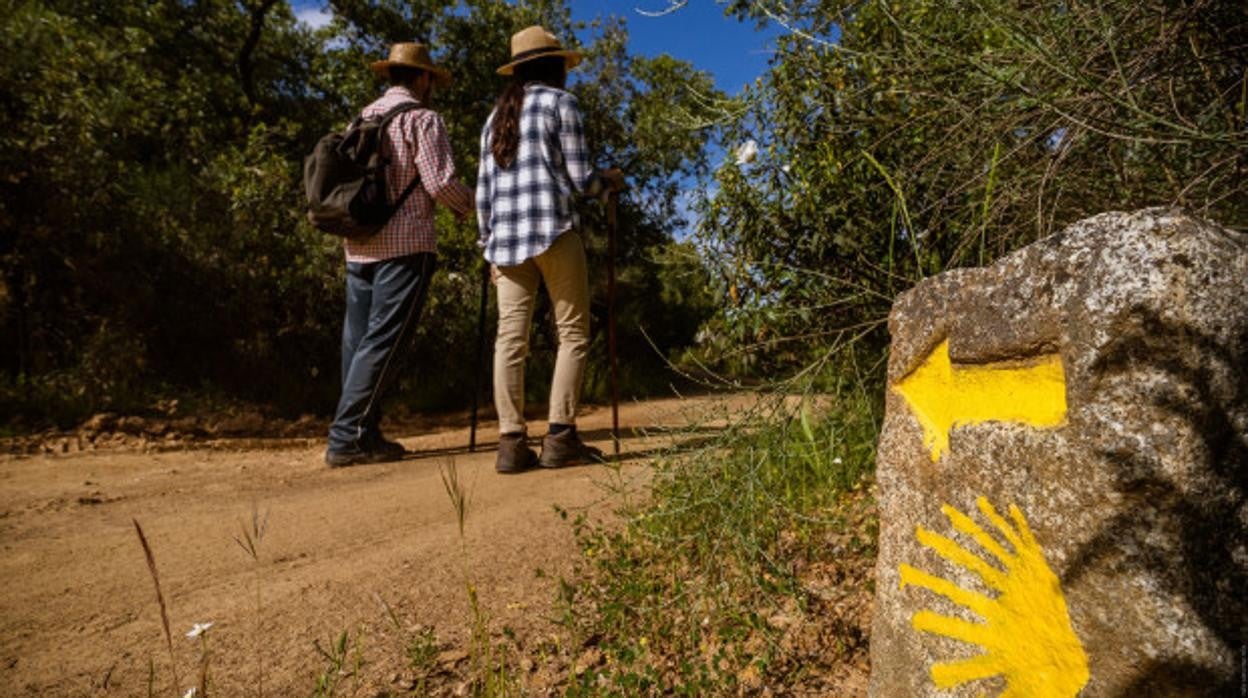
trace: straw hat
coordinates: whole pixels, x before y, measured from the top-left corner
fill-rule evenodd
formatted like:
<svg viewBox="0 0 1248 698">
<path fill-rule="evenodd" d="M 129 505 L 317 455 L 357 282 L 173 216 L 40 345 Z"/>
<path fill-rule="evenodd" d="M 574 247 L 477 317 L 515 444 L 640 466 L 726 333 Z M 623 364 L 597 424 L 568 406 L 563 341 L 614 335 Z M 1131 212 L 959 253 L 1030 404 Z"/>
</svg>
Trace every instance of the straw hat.
<svg viewBox="0 0 1248 698">
<path fill-rule="evenodd" d="M 564 49 L 558 38 L 541 26 L 533 25 L 511 36 L 511 62 L 499 68 L 497 72 L 501 75 L 512 75 L 516 65 L 535 59 L 550 56 L 559 56 L 565 58 L 567 69 L 571 69 L 581 62 L 582 54 L 578 51 Z"/>
<path fill-rule="evenodd" d="M 419 43 L 398 43 L 391 46 L 388 60 L 378 61 L 371 64 L 372 70 L 380 76 L 388 78 L 390 66 L 403 66 L 425 70 L 433 75 L 436 83 L 442 87 L 450 86 L 452 79 L 449 71 L 434 64 L 429 54 L 427 46 Z"/>
</svg>

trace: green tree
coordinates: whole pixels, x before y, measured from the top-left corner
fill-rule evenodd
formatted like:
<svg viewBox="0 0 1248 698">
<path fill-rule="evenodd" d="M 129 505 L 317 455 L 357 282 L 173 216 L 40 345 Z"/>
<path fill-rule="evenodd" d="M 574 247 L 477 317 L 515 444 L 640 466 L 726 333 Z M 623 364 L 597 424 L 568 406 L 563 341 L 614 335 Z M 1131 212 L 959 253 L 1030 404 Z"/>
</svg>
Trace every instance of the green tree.
<svg viewBox="0 0 1248 698">
<path fill-rule="evenodd" d="M 1245 102 L 1248 91 L 1248 11 L 1243 3 L 1202 0 L 1183 3 L 1131 1 L 1036 3 L 1013 0 L 832 2 L 808 0 L 785 3 L 783 16 L 769 3 L 738 0 L 725 9 L 741 18 L 787 25 L 767 76 L 741 97 L 741 114 L 726 124 L 728 143 L 759 142 L 761 154 L 751 163 L 727 162 L 715 172 L 717 191 L 702 202 L 702 244 L 719 252 L 720 291 L 731 303 L 709 332 L 736 370 L 771 371 L 805 364 L 856 338 L 882 347 L 887 340 L 882 322 L 895 294 L 923 277 L 954 267 L 983 264 L 1091 214 L 1156 205 L 1180 205 L 1236 229 L 1248 226 L 1248 125 Z"/>
<path fill-rule="evenodd" d="M 0 344 L 0 420 L 74 420 L 96 409 L 141 409 L 159 394 L 215 394 L 256 400 L 290 411 L 327 411 L 337 393 L 342 261 L 337 242 L 308 227 L 302 216 L 301 161 L 320 134 L 344 124 L 381 89 L 368 67 L 395 40 L 424 39 L 456 76 L 456 85 L 440 97 L 460 169 L 470 183 L 475 176 L 477 136 L 500 85 L 493 69 L 507 60 L 509 33 L 537 20 L 570 38 L 575 28 L 566 2 L 536 2 L 517 7 L 500 0 L 419 3 L 349 0 L 330 2 L 334 21 L 318 31 L 296 22 L 289 3 L 271 0 L 174 0 L 99 2 L 88 0 L 0 0 L 0 116 L 6 135 L 0 148 L 0 334 L 12 340 Z M 655 115 L 676 79 L 709 86 L 709 78 L 680 63 L 627 56 L 623 24 L 606 20 L 590 32 L 589 59 L 573 87 L 586 105 L 595 143 L 606 158 L 631 158 L 636 188 L 622 212 L 622 277 L 677 283 L 688 275 L 666 275 L 658 263 L 676 224 L 671 215 L 678 176 L 704 167 L 705 131 L 677 128 Z M 474 344 L 479 262 L 473 226 L 439 220 L 442 269 L 435 280 L 405 394 L 417 406 L 466 405 L 474 366 L 462 359 Z M 689 322 L 688 312 L 660 306 L 657 294 L 632 300 L 671 349 L 691 340 L 697 323 L 671 328 L 669 317 Z M 599 208 L 587 206 L 589 220 L 601 220 Z M 671 298 L 694 298 L 689 288 Z"/>
</svg>

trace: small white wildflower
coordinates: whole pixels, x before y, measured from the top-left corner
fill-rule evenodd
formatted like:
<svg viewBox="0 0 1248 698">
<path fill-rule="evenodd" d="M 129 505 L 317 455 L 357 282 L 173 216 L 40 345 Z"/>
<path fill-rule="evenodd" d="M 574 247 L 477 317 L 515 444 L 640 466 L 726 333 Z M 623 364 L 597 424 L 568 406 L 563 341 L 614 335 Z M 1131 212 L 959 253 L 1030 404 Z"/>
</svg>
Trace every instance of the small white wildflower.
<svg viewBox="0 0 1248 698">
<path fill-rule="evenodd" d="M 184 693 L 183 698 L 194 698 L 197 694 L 197 687 L 191 687 Z"/>
<path fill-rule="evenodd" d="M 839 457 L 835 457 L 832 462 L 833 464 L 837 464 L 838 465 L 842 463 L 842 459 Z"/>
<path fill-rule="evenodd" d="M 206 623 L 195 623 L 190 631 L 185 634 L 187 638 L 194 639 L 200 636 L 213 626 L 213 622 L 208 622 Z"/>
<path fill-rule="evenodd" d="M 450 272 L 447 276 L 448 280 L 453 283 L 458 283 L 463 279 L 462 275 L 456 272 Z"/>
<path fill-rule="evenodd" d="M 737 165 L 743 165 L 751 162 L 758 156 L 758 144 L 752 138 L 738 147 L 735 152 Z"/>
</svg>

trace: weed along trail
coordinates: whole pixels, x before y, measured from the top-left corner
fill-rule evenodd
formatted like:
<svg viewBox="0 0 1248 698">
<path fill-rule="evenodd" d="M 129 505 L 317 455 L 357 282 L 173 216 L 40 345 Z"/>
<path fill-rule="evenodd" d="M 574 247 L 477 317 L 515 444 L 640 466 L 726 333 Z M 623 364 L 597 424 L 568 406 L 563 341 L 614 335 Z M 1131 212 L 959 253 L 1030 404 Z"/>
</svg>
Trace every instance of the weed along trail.
<svg viewBox="0 0 1248 698">
<path fill-rule="evenodd" d="M 621 404 L 622 460 L 619 468 L 598 466 L 500 476 L 493 471 L 495 427 L 484 424 L 477 453 L 467 453 L 468 429 L 392 434 L 417 453 L 400 462 L 331 470 L 323 466 L 321 444 L 258 450 L 201 449 L 153 453 L 115 452 L 0 459 L 0 695 L 120 695 L 173 694 L 182 695 L 206 674 L 215 695 L 306 695 L 319 689 L 347 696 L 451 691 L 485 654 L 511 661 L 534 690 L 568 670 L 556 620 L 559 579 L 570 572 L 578 554 L 571 524 L 556 511 L 608 516 L 611 487 L 646 477 L 646 456 L 668 442 L 632 430 L 684 424 L 684 414 L 697 400 Z M 585 439 L 610 452 L 610 410 L 599 408 L 581 420 Z M 169 643 L 134 521 L 140 524 L 155 560 L 169 622 Z M 462 532 L 448 490 L 457 488 L 466 501 Z"/>
</svg>

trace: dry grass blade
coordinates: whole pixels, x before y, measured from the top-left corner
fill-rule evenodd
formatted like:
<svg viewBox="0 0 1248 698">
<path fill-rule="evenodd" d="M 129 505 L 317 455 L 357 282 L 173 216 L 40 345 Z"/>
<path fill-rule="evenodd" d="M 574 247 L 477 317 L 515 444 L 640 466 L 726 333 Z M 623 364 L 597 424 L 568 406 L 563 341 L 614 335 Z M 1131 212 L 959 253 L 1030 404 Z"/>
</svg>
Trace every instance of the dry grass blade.
<svg viewBox="0 0 1248 698">
<path fill-rule="evenodd" d="M 164 599 L 152 550 L 137 519 L 132 519 L 135 529 L 144 552 L 148 568 L 153 581 L 161 616 L 162 625 L 170 657 L 175 695 L 181 683 L 177 671 L 177 665 L 174 653 L 166 603 Z"/>
<path fill-rule="evenodd" d="M 399 631 L 404 630 L 400 622 L 396 613 L 388 602 L 379 594 L 374 591 L 373 596 L 374 600 L 378 602 L 395 629 Z"/>
<path fill-rule="evenodd" d="M 460 479 L 455 459 L 449 458 L 442 466 L 440 470 L 441 478 L 456 515 L 459 533 L 462 542 L 468 504 L 468 493 Z"/>
<path fill-rule="evenodd" d="M 198 685 L 198 691 L 195 698 L 207 698 L 208 694 L 208 678 L 209 656 L 206 650 L 201 657 L 200 669 Z"/>
<path fill-rule="evenodd" d="M 253 503 L 250 523 L 240 523 L 240 534 L 233 537 L 234 541 L 253 562 L 255 577 L 255 640 L 259 644 L 262 613 L 260 578 L 261 571 L 260 558 L 260 547 L 267 531 L 268 509 L 262 515 L 257 504 Z M 256 695 L 260 698 L 264 696 L 264 676 L 263 653 L 257 650 L 256 655 L 257 674 L 256 679 Z"/>
<path fill-rule="evenodd" d="M 267 509 L 262 516 L 257 508 L 253 507 L 250 528 L 245 524 L 241 526 L 241 538 L 237 536 L 232 537 L 238 546 L 254 561 L 258 561 L 259 553 L 259 546 L 267 530 L 267 522 L 268 514 Z"/>
</svg>

